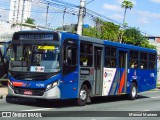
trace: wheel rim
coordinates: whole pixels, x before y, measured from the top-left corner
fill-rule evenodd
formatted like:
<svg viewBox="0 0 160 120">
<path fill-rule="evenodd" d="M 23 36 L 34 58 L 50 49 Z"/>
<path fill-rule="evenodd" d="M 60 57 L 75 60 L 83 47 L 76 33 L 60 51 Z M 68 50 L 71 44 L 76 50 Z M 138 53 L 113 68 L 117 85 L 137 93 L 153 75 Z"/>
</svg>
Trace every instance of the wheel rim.
<svg viewBox="0 0 160 120">
<path fill-rule="evenodd" d="M 132 89 L 132 96 L 135 97 L 136 95 L 136 89 L 135 85 Z"/>
<path fill-rule="evenodd" d="M 87 92 L 85 90 L 81 90 L 80 93 L 80 98 L 81 100 L 85 100 L 87 97 Z"/>
</svg>

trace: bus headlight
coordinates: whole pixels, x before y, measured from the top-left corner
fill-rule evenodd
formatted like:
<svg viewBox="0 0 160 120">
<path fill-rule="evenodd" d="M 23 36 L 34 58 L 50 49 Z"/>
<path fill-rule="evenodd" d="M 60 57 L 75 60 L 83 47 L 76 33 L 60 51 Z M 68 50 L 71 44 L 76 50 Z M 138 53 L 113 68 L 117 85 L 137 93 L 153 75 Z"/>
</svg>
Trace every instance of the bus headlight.
<svg viewBox="0 0 160 120">
<path fill-rule="evenodd" d="M 52 88 L 53 88 L 58 85 L 58 81 L 56 81 L 52 83 L 47 85 L 46 90 L 48 90 Z"/>
<path fill-rule="evenodd" d="M 57 86 L 58 85 L 58 81 L 57 81 L 53 83 L 52 86 L 53 87 Z"/>
<path fill-rule="evenodd" d="M 52 88 L 52 84 L 48 84 L 50 85 L 47 85 L 46 90 L 48 90 Z"/>
</svg>

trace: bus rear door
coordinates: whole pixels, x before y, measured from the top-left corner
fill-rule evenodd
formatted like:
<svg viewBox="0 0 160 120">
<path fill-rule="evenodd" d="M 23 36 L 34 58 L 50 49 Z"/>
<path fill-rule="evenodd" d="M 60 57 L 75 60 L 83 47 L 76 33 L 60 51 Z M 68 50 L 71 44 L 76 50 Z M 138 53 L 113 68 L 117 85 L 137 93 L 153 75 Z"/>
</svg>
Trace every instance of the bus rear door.
<svg viewBox="0 0 160 120">
<path fill-rule="evenodd" d="M 102 68 L 103 62 L 103 49 L 104 51 L 103 47 L 98 46 L 94 46 L 94 62 L 95 72 L 94 70 L 95 76 L 95 92 L 94 90 L 96 96 L 97 95 L 102 95 L 102 84 L 103 80 L 102 82 L 103 78 L 102 74 L 103 72 Z"/>
<path fill-rule="evenodd" d="M 127 50 L 119 49 L 118 52 L 118 69 L 119 79 L 118 83 L 119 81 L 118 85 L 119 83 L 118 87 L 119 85 L 118 90 L 118 94 L 123 94 L 124 93 L 125 95 L 127 86 L 127 80 L 128 66 L 128 51 Z"/>
</svg>

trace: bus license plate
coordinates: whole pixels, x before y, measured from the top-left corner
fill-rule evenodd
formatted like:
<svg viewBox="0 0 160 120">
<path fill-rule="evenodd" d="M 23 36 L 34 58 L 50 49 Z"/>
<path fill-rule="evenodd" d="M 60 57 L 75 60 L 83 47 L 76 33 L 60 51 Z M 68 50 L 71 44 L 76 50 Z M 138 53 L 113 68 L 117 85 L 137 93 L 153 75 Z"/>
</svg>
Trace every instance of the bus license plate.
<svg viewBox="0 0 160 120">
<path fill-rule="evenodd" d="M 26 90 L 25 92 L 24 90 L 24 95 L 32 95 L 32 91 L 30 91 Z"/>
</svg>

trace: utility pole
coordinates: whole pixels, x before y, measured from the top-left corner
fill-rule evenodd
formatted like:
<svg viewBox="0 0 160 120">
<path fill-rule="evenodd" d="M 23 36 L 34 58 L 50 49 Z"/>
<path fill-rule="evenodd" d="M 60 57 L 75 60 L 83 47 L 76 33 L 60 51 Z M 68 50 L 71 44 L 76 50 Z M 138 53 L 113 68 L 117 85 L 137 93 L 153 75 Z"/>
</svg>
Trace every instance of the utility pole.
<svg viewBox="0 0 160 120">
<path fill-rule="evenodd" d="M 18 7 L 17 11 L 17 15 L 16 24 L 21 21 L 17 20 L 19 19 L 20 7 Z M 20 6 L 20 0 L 18 0 L 18 6 Z M 15 9 L 14 11 L 16 11 Z M 15 4 L 15 6 L 16 6 L 16 5 Z"/>
<path fill-rule="evenodd" d="M 83 24 L 83 20 L 85 13 L 85 4 L 86 0 L 80 0 L 80 7 L 79 12 L 78 23 L 77 30 L 77 34 L 82 35 L 82 31 L 83 27 L 82 29 Z"/>
<path fill-rule="evenodd" d="M 46 25 L 45 26 L 47 27 L 48 15 L 49 4 L 49 2 L 47 6 L 46 17 Z"/>
<path fill-rule="evenodd" d="M 24 12 L 25 0 L 23 0 L 22 10 L 21 21 L 20 30 L 22 30 L 22 25 L 24 17 Z"/>
<path fill-rule="evenodd" d="M 64 32 L 65 30 L 64 19 L 66 11 L 66 9 L 65 7 L 63 14 L 63 19 L 62 26 Z"/>
</svg>

